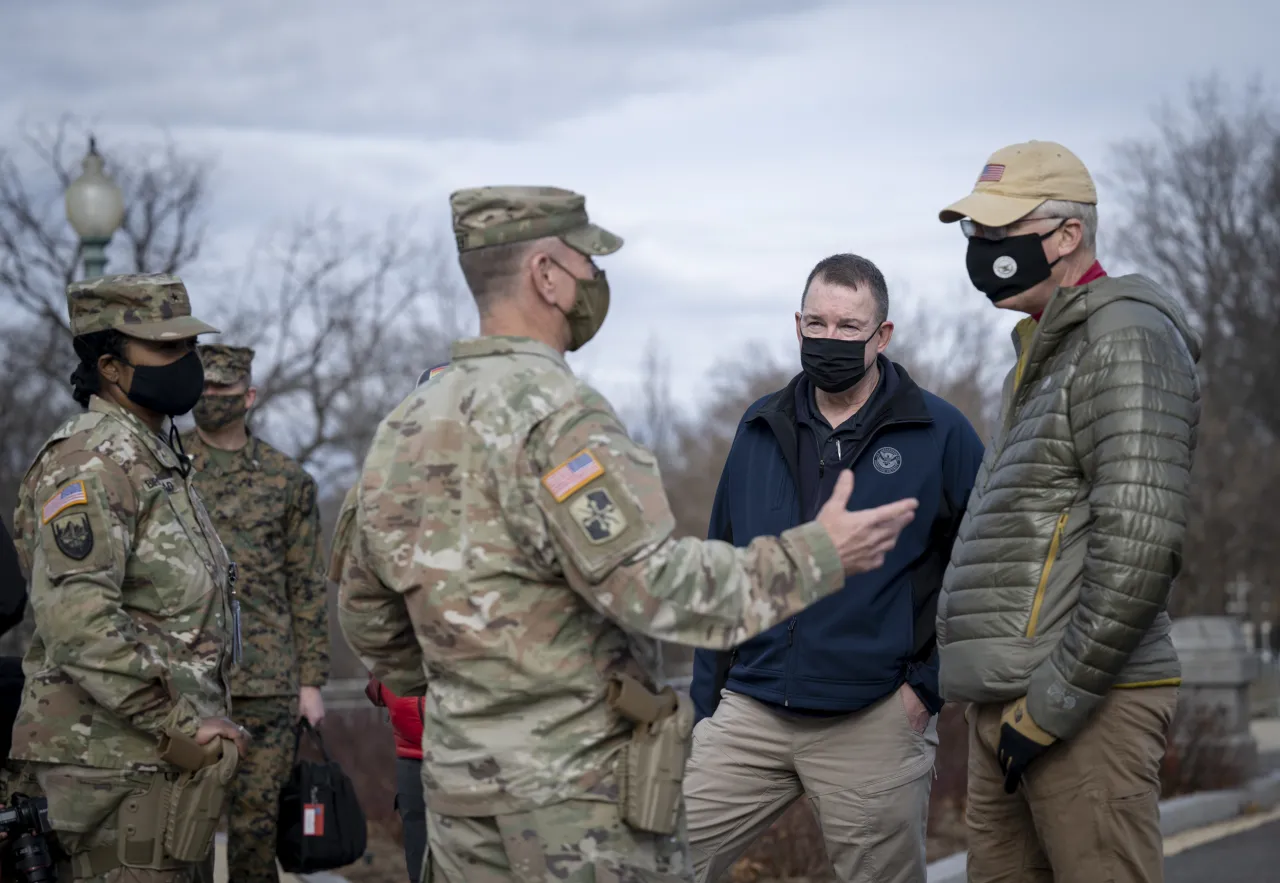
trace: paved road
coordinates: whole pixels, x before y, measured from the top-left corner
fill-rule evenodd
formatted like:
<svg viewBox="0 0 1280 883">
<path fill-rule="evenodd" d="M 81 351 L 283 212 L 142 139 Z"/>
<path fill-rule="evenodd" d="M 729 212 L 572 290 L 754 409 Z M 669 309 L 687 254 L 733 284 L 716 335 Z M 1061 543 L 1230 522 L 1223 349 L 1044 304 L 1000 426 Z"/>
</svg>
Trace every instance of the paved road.
<svg viewBox="0 0 1280 883">
<path fill-rule="evenodd" d="M 1280 821 L 1274 821 L 1253 829 L 1219 839 L 1166 859 L 1165 883 L 1272 883 L 1280 879 Z"/>
</svg>

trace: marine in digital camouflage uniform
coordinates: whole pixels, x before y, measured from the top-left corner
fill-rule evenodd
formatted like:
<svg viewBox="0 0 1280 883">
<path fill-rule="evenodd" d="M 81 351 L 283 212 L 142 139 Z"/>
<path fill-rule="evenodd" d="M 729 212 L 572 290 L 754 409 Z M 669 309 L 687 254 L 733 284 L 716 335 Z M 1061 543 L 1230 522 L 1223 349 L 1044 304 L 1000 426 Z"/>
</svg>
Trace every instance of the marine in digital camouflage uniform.
<svg viewBox="0 0 1280 883">
<path fill-rule="evenodd" d="M 498 881 L 689 880 L 691 867 L 684 838 L 636 831 L 620 819 L 613 765 L 632 728 L 605 701 L 606 684 L 613 673 L 627 673 L 654 689 L 659 640 L 720 649 L 740 643 L 842 586 L 845 576 L 837 549 L 823 525 L 810 523 L 739 549 L 727 543 L 672 538 L 674 523 L 654 456 L 632 440 L 604 397 L 572 374 L 562 354 L 592 337 L 608 309 L 607 283 L 590 258 L 616 252 L 622 240 L 588 221 L 583 196 L 558 188 L 493 187 L 458 191 L 450 200 L 461 263 L 481 312 L 482 337 L 455 343 L 448 367 L 428 379 L 382 422 L 336 532 L 331 572 L 341 573 L 339 614 L 346 639 L 396 695 L 427 695 L 423 763 L 430 850 L 424 880 L 493 883 Z M 522 306 L 530 303 L 527 320 L 511 314 L 517 284 Z M 521 327 L 531 336 L 497 336 L 493 327 Z"/>
<path fill-rule="evenodd" d="M 227 555 L 188 476 L 189 465 L 156 431 L 140 413 L 101 389 L 102 383 L 83 354 L 73 382 L 88 410 L 69 419 L 46 442 L 23 479 L 14 520 L 16 545 L 27 573 L 36 632 L 24 660 L 25 689 L 13 736 L 13 754 L 39 782 L 59 844 L 71 855 L 75 880 L 187 881 L 191 866 L 136 872 L 119 866 L 117 812 L 127 799 L 142 794 L 160 778 L 175 779 L 179 769 L 161 760 L 157 739 L 166 734 L 196 738 L 203 721 L 228 715 L 231 616 Z M 186 287 L 174 276 L 107 276 L 67 287 L 71 332 L 76 337 L 113 330 L 152 349 L 171 348 L 214 329 L 191 316 Z M 128 399 L 143 395 L 142 366 L 133 364 Z M 155 367 L 151 376 L 172 376 Z"/>
<path fill-rule="evenodd" d="M 237 569 L 237 594 L 241 604 L 243 659 L 230 678 L 236 719 L 249 729 L 255 741 L 233 784 L 229 809 L 228 864 L 230 880 L 242 883 L 277 880 L 276 834 L 279 793 L 293 766 L 300 693 L 311 693 L 306 706 L 316 723 L 323 712 L 318 693 L 328 676 L 329 640 L 324 572 L 319 550 L 319 514 L 316 482 L 298 463 L 251 433 L 244 422 L 255 393 L 250 384 L 253 349 L 216 344 L 198 348 L 205 370 L 206 392 L 192 412 L 198 429 L 183 435 L 184 445 L 193 458 L 195 481 Z"/>
</svg>

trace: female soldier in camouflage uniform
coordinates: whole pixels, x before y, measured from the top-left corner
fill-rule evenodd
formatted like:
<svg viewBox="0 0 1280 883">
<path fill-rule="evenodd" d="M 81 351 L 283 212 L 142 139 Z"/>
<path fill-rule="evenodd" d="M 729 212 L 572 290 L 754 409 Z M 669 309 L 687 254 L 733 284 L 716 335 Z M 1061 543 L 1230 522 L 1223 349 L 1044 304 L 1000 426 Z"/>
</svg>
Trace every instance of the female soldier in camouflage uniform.
<svg viewBox="0 0 1280 883">
<path fill-rule="evenodd" d="M 23 480 L 15 517 L 16 543 L 29 577 L 35 634 L 24 661 L 26 684 L 13 735 L 13 757 L 26 762 L 47 798 L 50 822 L 78 880 L 187 883 L 192 865 L 173 856 L 174 830 L 193 822 L 166 816 L 164 794 L 200 762 L 202 745 L 225 748 L 219 776 L 245 745 L 244 731 L 228 719 L 227 668 L 231 659 L 233 618 L 227 556 L 188 480 L 190 460 L 160 435 L 166 418 L 186 413 L 202 393 L 203 371 L 194 346 L 195 336 L 216 330 L 191 316 L 186 288 L 175 276 L 107 276 L 68 286 L 70 324 L 80 362 L 72 378 L 75 399 L 88 410 L 67 420 L 46 442 Z"/>
</svg>

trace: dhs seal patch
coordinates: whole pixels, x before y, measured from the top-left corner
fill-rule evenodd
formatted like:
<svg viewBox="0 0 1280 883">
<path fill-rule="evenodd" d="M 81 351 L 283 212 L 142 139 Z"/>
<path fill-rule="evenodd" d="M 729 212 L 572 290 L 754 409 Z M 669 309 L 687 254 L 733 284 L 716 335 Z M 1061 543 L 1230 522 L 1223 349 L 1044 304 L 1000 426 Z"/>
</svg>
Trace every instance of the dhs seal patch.
<svg viewBox="0 0 1280 883">
<path fill-rule="evenodd" d="M 895 448 L 886 446 L 879 449 L 873 455 L 872 462 L 875 469 L 879 472 L 886 475 L 896 473 L 902 465 L 902 456 Z"/>
</svg>

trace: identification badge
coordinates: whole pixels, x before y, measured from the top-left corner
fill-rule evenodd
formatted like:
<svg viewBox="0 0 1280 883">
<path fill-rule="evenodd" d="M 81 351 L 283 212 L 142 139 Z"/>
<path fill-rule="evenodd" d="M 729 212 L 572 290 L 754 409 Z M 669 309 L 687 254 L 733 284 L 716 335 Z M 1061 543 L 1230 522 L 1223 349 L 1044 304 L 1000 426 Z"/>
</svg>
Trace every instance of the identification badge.
<svg viewBox="0 0 1280 883">
<path fill-rule="evenodd" d="M 306 804 L 304 808 L 303 829 L 304 836 L 322 837 L 324 833 L 324 804 Z"/>
</svg>

